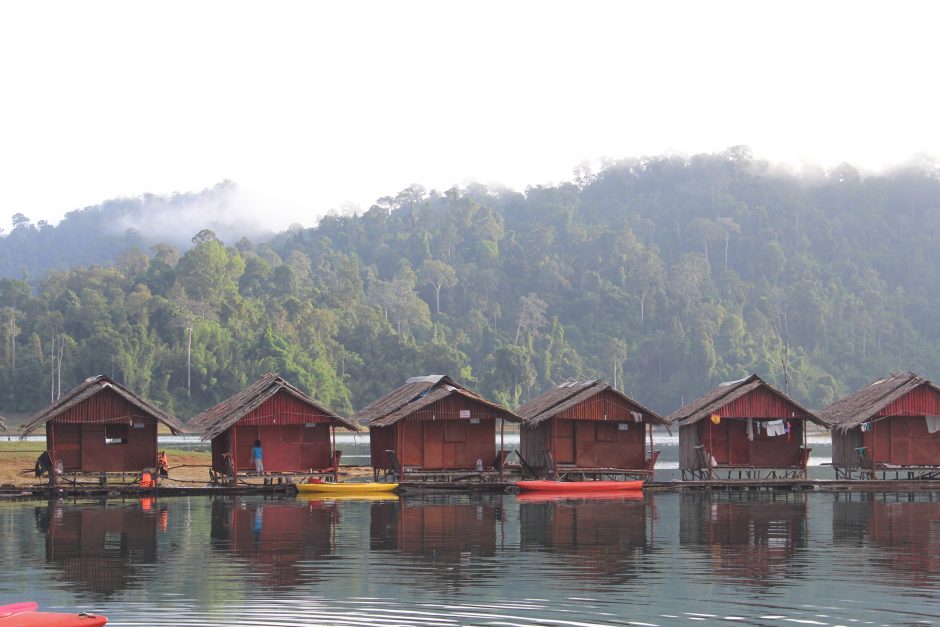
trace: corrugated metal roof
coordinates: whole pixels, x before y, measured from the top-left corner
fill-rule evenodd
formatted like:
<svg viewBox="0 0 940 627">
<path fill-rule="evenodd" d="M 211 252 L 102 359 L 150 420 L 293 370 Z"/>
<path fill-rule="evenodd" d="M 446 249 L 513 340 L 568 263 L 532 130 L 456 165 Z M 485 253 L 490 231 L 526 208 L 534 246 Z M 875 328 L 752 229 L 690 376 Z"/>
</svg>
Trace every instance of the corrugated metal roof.
<svg viewBox="0 0 940 627">
<path fill-rule="evenodd" d="M 326 408 L 275 373 L 267 373 L 242 391 L 193 417 L 190 421 L 191 425 L 203 431 L 203 439 L 210 440 L 223 432 L 280 391 L 284 391 L 330 417 L 339 425 L 354 431 L 359 430 L 355 423 L 347 420 Z"/>
<path fill-rule="evenodd" d="M 878 380 L 839 400 L 822 410 L 819 415 L 828 425 L 841 430 L 848 430 L 867 422 L 889 405 L 918 388 L 924 385 L 940 394 L 940 387 L 912 372 L 907 371 L 895 374 L 888 378 Z"/>
<path fill-rule="evenodd" d="M 27 435 L 68 409 L 80 403 L 86 399 L 106 389 L 110 389 L 130 403 L 169 427 L 174 434 L 181 434 L 184 430 L 183 424 L 173 417 L 104 375 L 97 375 L 87 379 L 47 407 L 33 415 L 27 422 L 23 428 L 23 436 Z"/>
<path fill-rule="evenodd" d="M 800 411 L 810 421 L 825 426 L 824 422 L 812 412 L 804 408 L 788 396 L 777 390 L 765 382 L 755 373 L 739 380 L 722 383 L 701 397 L 685 405 L 666 418 L 670 423 L 678 423 L 683 426 L 695 423 L 702 419 L 710 416 L 714 413 L 720 413 L 720 409 L 754 390 L 762 387 L 779 397 Z"/>
<path fill-rule="evenodd" d="M 534 425 L 561 413 L 570 408 L 605 391 L 609 391 L 632 406 L 649 418 L 649 422 L 656 424 L 669 425 L 667 421 L 655 412 L 640 404 L 633 399 L 613 388 L 604 381 L 591 379 L 584 381 L 567 381 L 547 390 L 519 408 L 517 412 L 527 424 Z"/>
<path fill-rule="evenodd" d="M 405 384 L 374 401 L 355 414 L 353 418 L 361 423 L 377 427 L 388 426 L 429 405 L 450 395 L 458 395 L 489 407 L 502 414 L 506 420 L 517 422 L 521 420 L 519 416 L 499 404 L 489 401 L 464 387 L 445 375 L 432 375 L 408 378 Z"/>
</svg>

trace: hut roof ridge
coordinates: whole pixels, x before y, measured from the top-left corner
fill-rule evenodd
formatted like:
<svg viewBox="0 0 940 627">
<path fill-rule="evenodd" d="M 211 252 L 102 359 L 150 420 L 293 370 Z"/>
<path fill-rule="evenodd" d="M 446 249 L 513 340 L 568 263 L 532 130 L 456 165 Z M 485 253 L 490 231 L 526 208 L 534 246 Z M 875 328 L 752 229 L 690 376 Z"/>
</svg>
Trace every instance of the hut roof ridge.
<svg viewBox="0 0 940 627">
<path fill-rule="evenodd" d="M 78 404 L 84 400 L 105 389 L 110 389 L 130 403 L 148 413 L 171 429 L 174 434 L 181 434 L 184 430 L 182 423 L 177 419 L 103 374 L 90 377 L 49 405 L 31 416 L 24 426 L 22 432 L 24 436 L 28 434 L 66 410 Z"/>
<path fill-rule="evenodd" d="M 926 385 L 940 393 L 940 387 L 925 378 L 910 371 L 902 371 L 885 378 L 879 379 L 838 400 L 819 412 L 820 417 L 829 425 L 837 429 L 848 430 L 866 422 L 891 403 L 918 387 Z"/>
<path fill-rule="evenodd" d="M 416 411 L 452 394 L 456 394 L 485 405 L 506 414 L 506 418 L 513 421 L 521 420 L 515 413 L 500 405 L 486 399 L 458 383 L 446 375 L 428 375 L 408 378 L 404 384 L 372 402 L 354 415 L 355 420 L 371 426 L 388 426 Z"/>
<path fill-rule="evenodd" d="M 644 406 L 625 394 L 617 390 L 602 380 L 596 379 L 589 379 L 583 381 L 573 380 L 563 382 L 549 389 L 518 408 L 517 412 L 528 425 L 537 424 L 554 416 L 604 391 L 609 391 L 632 406 L 634 406 L 644 414 L 650 416 L 652 423 L 668 425 L 667 421 L 657 413 Z"/>
<path fill-rule="evenodd" d="M 269 372 L 263 375 L 253 383 L 230 397 L 196 415 L 189 420 L 190 424 L 203 432 L 203 439 L 210 440 L 223 432 L 273 396 L 282 390 L 301 401 L 310 405 L 332 418 L 340 425 L 353 431 L 360 430 L 357 425 L 333 412 L 294 386 L 278 374 Z"/>
<path fill-rule="evenodd" d="M 665 419 L 671 423 L 692 424 L 711 415 L 715 411 L 754 390 L 763 386 L 798 409 L 811 421 L 822 426 L 826 424 L 817 415 L 802 406 L 787 395 L 767 383 L 756 374 L 751 374 L 746 377 L 739 379 L 722 383 L 700 397 L 682 406 Z"/>
</svg>

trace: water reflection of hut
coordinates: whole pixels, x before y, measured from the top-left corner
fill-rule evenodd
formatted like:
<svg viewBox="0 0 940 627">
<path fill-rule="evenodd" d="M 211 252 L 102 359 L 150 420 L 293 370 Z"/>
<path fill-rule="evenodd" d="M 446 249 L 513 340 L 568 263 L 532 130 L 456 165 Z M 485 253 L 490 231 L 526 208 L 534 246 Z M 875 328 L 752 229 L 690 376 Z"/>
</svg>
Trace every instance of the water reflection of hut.
<svg viewBox="0 0 940 627">
<path fill-rule="evenodd" d="M 393 551 L 402 558 L 409 559 L 416 572 L 426 572 L 430 582 L 449 588 L 459 588 L 481 580 L 491 570 L 494 577 L 504 572 L 492 563 L 498 547 L 498 525 L 502 520 L 502 497 L 467 499 L 463 497 L 442 497 L 435 499 L 428 497 L 419 503 L 409 504 L 406 498 L 399 502 L 374 502 L 371 507 L 370 534 L 372 549 Z"/>
<path fill-rule="evenodd" d="M 519 422 L 519 417 L 511 411 L 476 394 L 446 376 L 434 375 L 407 379 L 405 384 L 362 409 L 353 418 L 361 423 L 369 425 L 372 464 L 376 472 L 397 470 L 395 460 L 406 470 L 427 473 L 431 471 L 473 471 L 479 459 L 484 467 L 492 468 L 497 460 L 496 451 L 496 422 L 500 421 L 500 435 L 504 421 Z"/>
<path fill-rule="evenodd" d="M 940 575 L 940 503 L 934 493 L 917 494 L 905 493 L 848 493 L 837 495 L 833 505 L 833 540 L 838 545 L 850 545 L 853 550 L 865 550 L 866 545 L 878 549 L 867 555 L 863 562 L 879 570 L 878 579 L 891 584 L 916 587 L 936 586 Z M 884 573 L 891 573 L 890 577 L 884 577 Z"/>
<path fill-rule="evenodd" d="M 856 471 L 873 478 L 880 470 L 883 478 L 910 478 L 932 478 L 940 475 L 940 387 L 912 372 L 903 372 L 887 378 L 876 381 L 822 410 L 819 416 L 832 427 L 832 463 L 838 477 L 853 477 Z"/>
<path fill-rule="evenodd" d="M 124 590 L 130 586 L 140 565 L 156 563 L 157 554 L 157 532 L 162 510 L 154 506 L 150 498 L 142 504 L 116 506 L 112 503 L 73 507 L 56 504 L 37 512 L 39 525 L 46 533 L 46 561 L 55 567 L 63 581 L 80 586 L 94 593 L 108 595 Z"/>
<path fill-rule="evenodd" d="M 246 560 L 250 566 L 251 576 L 258 586 L 277 589 L 293 587 L 327 578 L 318 576 L 310 568 L 310 561 L 322 559 L 333 554 L 336 546 L 335 530 L 339 517 L 338 504 L 328 501 L 296 501 L 244 500 L 236 497 L 212 500 L 211 539 L 213 548 L 228 551 Z"/>
<path fill-rule="evenodd" d="M 257 439 L 262 441 L 264 472 L 308 472 L 312 470 L 334 469 L 335 428 L 339 426 L 358 432 L 356 425 L 324 407 L 276 374 L 268 373 L 237 394 L 194 417 L 191 422 L 203 430 L 205 439 L 212 440 L 212 467 L 218 473 L 228 473 L 224 456 L 231 455 L 236 470 L 254 470 L 250 457 L 250 450 Z"/>
<path fill-rule="evenodd" d="M 157 434 L 158 424 L 166 425 L 174 434 L 181 434 L 183 427 L 177 420 L 104 375 L 90 378 L 32 417 L 24 427 L 24 436 L 44 425 L 46 429 L 46 447 L 55 461 L 61 461 L 65 471 L 86 472 L 136 472 L 155 465 L 157 454 Z"/>
<path fill-rule="evenodd" d="M 668 425 L 662 417 L 602 381 L 590 380 L 563 383 L 544 392 L 519 408 L 516 412 L 524 419 L 521 432 L 520 453 L 530 468 L 539 475 L 552 474 L 557 476 L 571 472 L 605 477 L 618 475 L 645 478 L 651 476 L 656 454 L 653 450 L 651 436 L 649 458 L 645 453 L 645 434 L 655 424 Z"/>
<path fill-rule="evenodd" d="M 763 478 L 805 477 L 810 449 L 806 447 L 806 421 L 824 425 L 820 419 L 753 374 L 744 379 L 723 383 L 698 399 L 685 405 L 667 418 L 671 423 L 679 425 L 680 463 L 683 479 L 712 479 L 722 470 L 726 471 L 729 479 L 734 477 L 754 479 Z"/>
<path fill-rule="evenodd" d="M 680 547 L 706 554 L 711 563 L 706 574 L 734 583 L 763 586 L 786 580 L 788 574 L 799 562 L 793 558 L 808 544 L 806 495 L 801 493 L 760 494 L 731 492 L 733 493 L 680 494 Z"/>
<path fill-rule="evenodd" d="M 653 549 L 652 515 L 648 513 L 652 506 L 652 497 L 632 499 L 628 498 L 588 499 L 536 496 L 530 499 L 524 495 L 519 495 L 521 550 L 528 552 L 545 552 L 562 558 L 566 565 L 552 570 L 552 576 L 569 578 L 609 585 L 623 584 L 642 575 L 647 568 L 643 556 Z M 571 568 L 568 562 L 574 563 L 577 567 Z"/>
</svg>

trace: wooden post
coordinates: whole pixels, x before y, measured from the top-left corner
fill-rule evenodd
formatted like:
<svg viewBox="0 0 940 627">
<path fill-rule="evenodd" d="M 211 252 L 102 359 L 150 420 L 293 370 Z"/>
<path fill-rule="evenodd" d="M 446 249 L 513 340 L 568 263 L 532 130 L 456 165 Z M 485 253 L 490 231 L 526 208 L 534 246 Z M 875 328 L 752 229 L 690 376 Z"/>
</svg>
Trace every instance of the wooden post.
<svg viewBox="0 0 940 627">
<path fill-rule="evenodd" d="M 237 485 L 238 478 L 237 463 L 237 457 L 236 453 L 237 449 L 237 425 L 233 425 L 232 429 L 231 444 L 232 476 L 231 482 L 233 486 Z"/>
<path fill-rule="evenodd" d="M 56 468 L 56 456 L 55 451 L 54 430 L 52 427 L 52 421 L 46 423 L 47 435 L 47 445 L 49 445 L 50 460 L 51 464 L 49 484 L 53 487 L 57 485 Z"/>
<path fill-rule="evenodd" d="M 498 478 L 501 483 L 503 479 L 503 470 L 504 462 L 502 452 L 503 454 L 504 440 L 504 426 L 505 420 L 502 418 L 500 418 L 500 445 L 497 457 L 500 463 L 500 466 L 498 470 Z"/>
<path fill-rule="evenodd" d="M 334 469 L 333 476 L 334 483 L 338 481 L 338 461 L 336 458 L 336 444 L 335 427 L 335 423 L 330 423 L 331 437 L 331 460 L 332 460 Z"/>
</svg>

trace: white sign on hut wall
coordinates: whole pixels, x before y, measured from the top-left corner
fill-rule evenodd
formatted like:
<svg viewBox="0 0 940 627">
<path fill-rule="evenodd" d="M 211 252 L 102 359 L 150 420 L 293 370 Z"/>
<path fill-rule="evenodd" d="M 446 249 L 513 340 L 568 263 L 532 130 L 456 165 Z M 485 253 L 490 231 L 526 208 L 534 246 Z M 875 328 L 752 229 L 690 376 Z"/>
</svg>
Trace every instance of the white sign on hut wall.
<svg viewBox="0 0 940 627">
<path fill-rule="evenodd" d="M 463 419 L 465 418 L 469 419 L 470 417 L 470 410 L 466 409 L 461 409 L 463 410 L 459 410 L 459 418 Z"/>
</svg>

